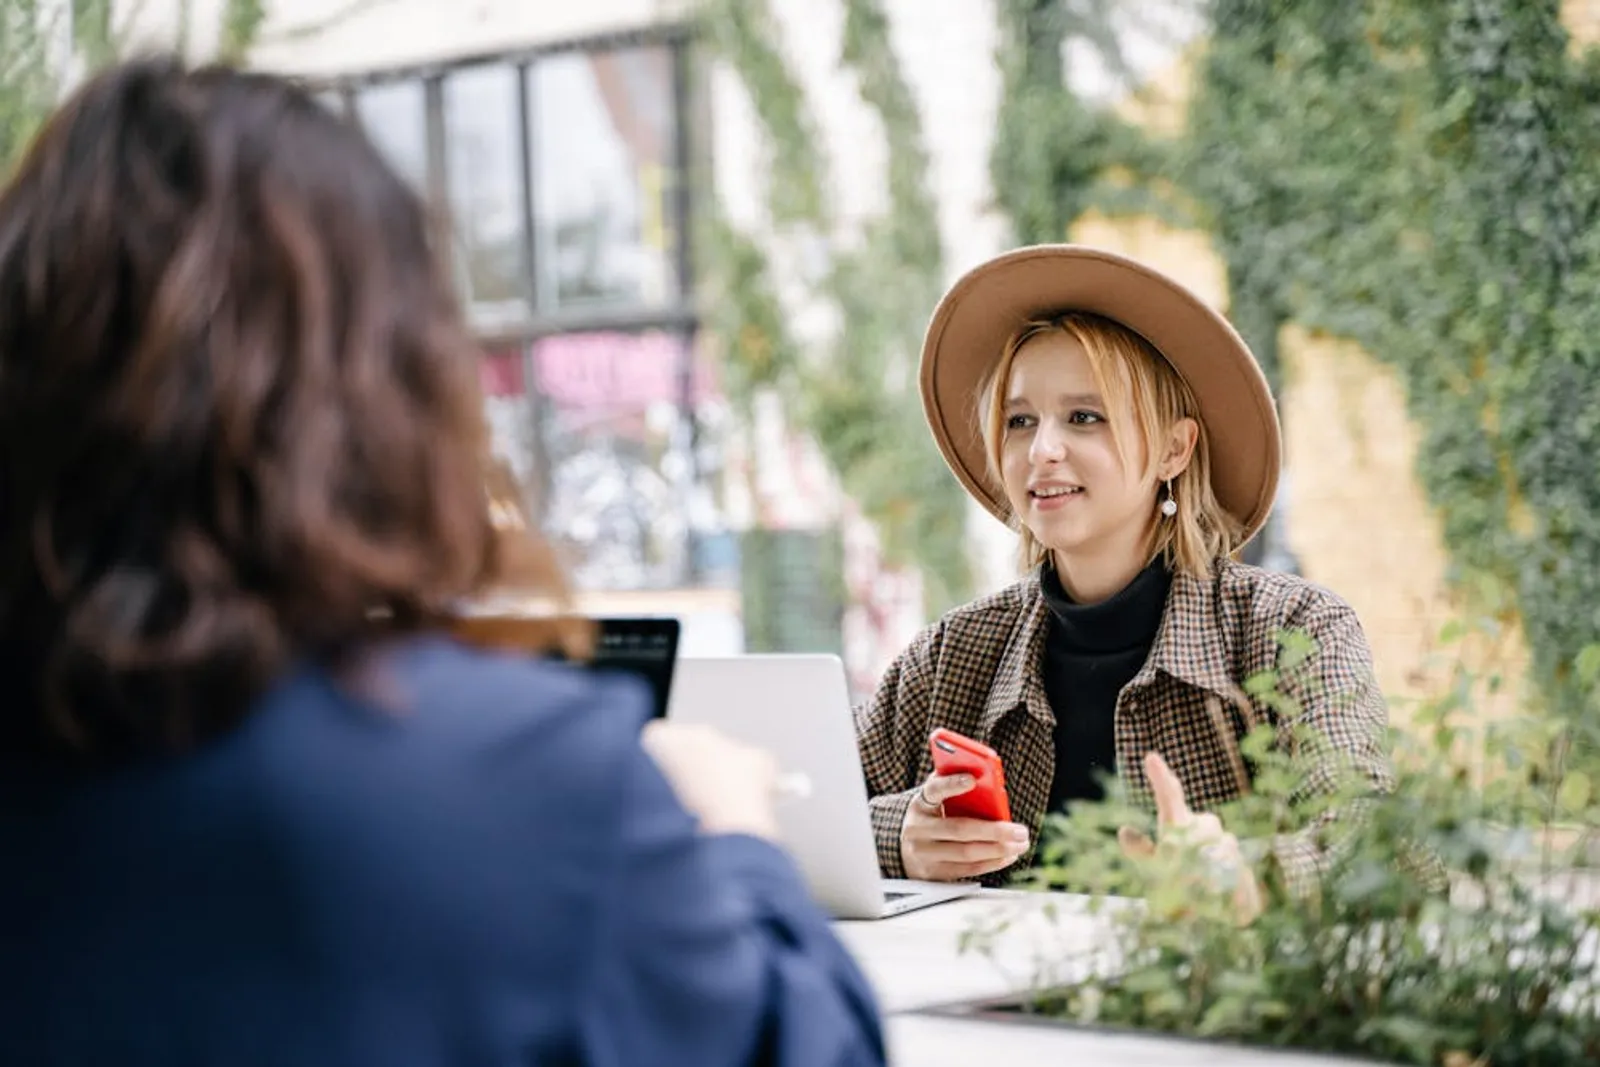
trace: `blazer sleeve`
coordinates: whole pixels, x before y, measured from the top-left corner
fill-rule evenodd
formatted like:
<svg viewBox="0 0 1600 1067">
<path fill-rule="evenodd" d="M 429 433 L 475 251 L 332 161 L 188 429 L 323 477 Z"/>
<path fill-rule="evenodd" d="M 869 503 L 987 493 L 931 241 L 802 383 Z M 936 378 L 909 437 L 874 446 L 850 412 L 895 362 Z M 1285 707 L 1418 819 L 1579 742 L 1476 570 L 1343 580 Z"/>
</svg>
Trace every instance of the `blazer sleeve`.
<svg viewBox="0 0 1600 1067">
<path fill-rule="evenodd" d="M 938 658 L 943 636 L 943 623 L 937 623 L 922 630 L 885 671 L 871 699 L 853 710 L 881 874 L 888 878 L 905 877 L 900 848 L 900 833 L 908 806 L 921 785 L 922 754 L 927 743 Z"/>
<path fill-rule="evenodd" d="M 594 880 L 603 899 L 587 992 L 579 997 L 581 1061 L 601 1067 L 632 1067 L 639 1064 L 692 1067 L 753 1064 L 853 1066 L 885 1063 L 884 1042 L 875 998 L 863 976 L 807 893 L 794 866 L 778 848 L 754 837 L 702 835 L 656 766 L 637 744 L 624 759 L 615 861 Z"/>
<path fill-rule="evenodd" d="M 1306 768 L 1304 793 L 1330 795 L 1343 789 L 1352 773 L 1370 796 L 1382 795 L 1394 789 L 1394 777 L 1387 749 L 1388 708 L 1375 674 L 1368 641 L 1353 609 L 1332 597 L 1315 606 L 1299 626 L 1316 645 L 1306 667 L 1282 679 L 1282 691 L 1299 713 L 1291 723 L 1321 738 L 1320 750 Z M 1360 820 L 1366 801 L 1360 799 L 1325 813 L 1315 823 L 1295 833 L 1278 835 L 1269 846 L 1289 889 L 1301 894 L 1312 892 L 1350 830 Z"/>
</svg>

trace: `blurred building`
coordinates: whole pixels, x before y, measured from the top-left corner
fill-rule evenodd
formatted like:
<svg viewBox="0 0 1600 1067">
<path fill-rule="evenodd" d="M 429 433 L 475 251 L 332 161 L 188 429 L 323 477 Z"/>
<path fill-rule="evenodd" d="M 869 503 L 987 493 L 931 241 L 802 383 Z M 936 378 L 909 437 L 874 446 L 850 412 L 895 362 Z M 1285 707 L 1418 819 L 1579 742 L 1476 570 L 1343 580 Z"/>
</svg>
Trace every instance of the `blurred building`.
<svg viewBox="0 0 1600 1067">
<path fill-rule="evenodd" d="M 813 444 L 787 427 L 776 405 L 760 411 L 752 426 L 736 425 L 698 332 L 690 175 L 709 177 L 734 222 L 758 228 L 765 164 L 742 89 L 731 73 L 690 67 L 692 0 L 594 0 L 581 6 L 514 0 L 376 0 L 335 7 L 309 0 L 276 0 L 251 62 L 312 79 L 330 108 L 353 117 L 452 223 L 456 268 L 486 354 L 484 377 L 498 460 L 499 509 L 505 521 L 538 523 L 565 551 L 588 606 L 599 611 L 665 611 L 686 617 L 688 651 L 733 651 L 748 647 L 836 649 L 844 654 L 861 689 L 924 621 L 917 577 L 883 568 L 871 529 L 841 496 Z M 942 115 L 932 179 L 952 269 L 964 268 L 999 248 L 1002 227 L 987 214 L 987 144 L 999 84 L 991 62 L 992 6 L 985 0 L 901 0 L 890 4 L 905 70 L 928 112 Z M 835 2 L 778 0 L 784 45 L 820 113 L 834 163 L 830 186 L 848 224 L 881 208 L 884 173 L 854 85 L 837 67 L 842 8 Z M 194 0 L 187 15 L 194 36 L 212 37 L 222 0 Z M 141 22 L 158 36 L 183 5 L 148 2 Z"/>
<path fill-rule="evenodd" d="M 769 408 L 749 427 L 736 426 L 698 332 L 690 175 L 709 176 L 722 208 L 739 227 L 762 233 L 766 156 L 746 93 L 730 70 L 695 71 L 688 61 L 694 0 L 457 0 L 276 0 L 253 62 L 317 79 L 330 106 L 353 116 L 454 224 L 456 265 L 487 355 L 484 371 L 507 509 L 522 508 L 565 546 L 590 603 L 599 610 L 672 611 L 689 621 L 688 650 L 840 646 L 863 689 L 923 620 L 916 577 L 882 567 L 871 531 L 840 496 L 814 448 Z M 1376 360 L 1350 347 L 1297 335 L 1286 339 L 1288 462 L 1284 532 L 1303 573 L 1348 597 L 1368 625 L 1384 686 L 1397 694 L 1429 688 L 1437 633 L 1452 611 L 1440 530 L 1413 473 L 1415 445 L 1398 380 Z M 990 209 L 989 152 L 998 101 L 994 0 L 884 0 L 902 70 L 921 108 L 947 272 L 951 277 L 1005 246 L 1006 226 Z M 839 57 L 843 20 L 841 0 L 770 0 L 785 56 L 803 85 L 829 167 L 830 195 L 845 228 L 880 213 L 887 198 L 881 133 Z M 1223 272 L 1205 233 L 1176 232 L 1152 220 L 1087 218 L 1069 235 L 1149 259 L 1225 307 Z M 1157 88 L 1140 103 L 1149 122 L 1180 126 L 1190 70 L 1183 31 L 1133 57 Z M 154 35 L 169 33 L 185 7 L 194 37 L 214 36 L 222 0 L 131 0 Z M 982 587 L 1010 580 L 1011 535 L 973 510 Z M 1600 35 L 1600 0 L 1564 0 L 1564 12 L 1581 45 Z M 781 270 L 805 272 L 805 250 L 778 260 Z M 1094 65 L 1073 56 L 1074 79 L 1095 78 Z M 797 313 L 797 332 L 827 329 Z"/>
</svg>

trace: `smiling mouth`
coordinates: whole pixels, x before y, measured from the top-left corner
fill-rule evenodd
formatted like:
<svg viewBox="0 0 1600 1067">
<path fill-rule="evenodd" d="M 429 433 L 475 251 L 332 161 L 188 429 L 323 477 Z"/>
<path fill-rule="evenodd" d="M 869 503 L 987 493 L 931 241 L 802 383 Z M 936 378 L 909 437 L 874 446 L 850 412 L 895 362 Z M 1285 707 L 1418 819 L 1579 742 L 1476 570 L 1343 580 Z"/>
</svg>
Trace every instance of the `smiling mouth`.
<svg viewBox="0 0 1600 1067">
<path fill-rule="evenodd" d="M 1031 499 L 1040 500 L 1047 500 L 1060 499 L 1071 496 L 1080 495 L 1083 491 L 1082 487 L 1072 486 L 1074 487 L 1042 487 L 1028 490 L 1028 494 Z"/>
</svg>

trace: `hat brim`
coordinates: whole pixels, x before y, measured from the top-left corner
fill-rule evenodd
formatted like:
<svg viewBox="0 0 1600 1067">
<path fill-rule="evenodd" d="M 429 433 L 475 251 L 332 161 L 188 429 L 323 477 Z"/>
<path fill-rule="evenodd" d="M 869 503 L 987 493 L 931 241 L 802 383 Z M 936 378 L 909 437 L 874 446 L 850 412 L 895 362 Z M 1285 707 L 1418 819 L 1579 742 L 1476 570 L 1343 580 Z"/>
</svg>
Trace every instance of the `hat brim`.
<svg viewBox="0 0 1600 1067">
<path fill-rule="evenodd" d="M 1031 318 L 1068 311 L 1091 312 L 1121 323 L 1149 341 L 1185 380 L 1195 399 L 1209 444 L 1213 489 L 1221 506 L 1244 527 L 1243 544 L 1258 532 L 1271 512 L 1281 468 L 1281 435 L 1276 408 L 1268 384 L 1250 350 L 1227 320 L 1184 286 L 1138 262 L 1098 249 L 1072 245 L 1036 245 L 1009 251 L 972 269 L 952 286 L 934 312 L 924 340 L 920 378 L 924 410 L 937 446 L 960 483 L 989 511 L 1005 523 L 1012 515 L 1002 489 L 990 479 L 981 429 L 980 390 L 1014 332 Z"/>
</svg>

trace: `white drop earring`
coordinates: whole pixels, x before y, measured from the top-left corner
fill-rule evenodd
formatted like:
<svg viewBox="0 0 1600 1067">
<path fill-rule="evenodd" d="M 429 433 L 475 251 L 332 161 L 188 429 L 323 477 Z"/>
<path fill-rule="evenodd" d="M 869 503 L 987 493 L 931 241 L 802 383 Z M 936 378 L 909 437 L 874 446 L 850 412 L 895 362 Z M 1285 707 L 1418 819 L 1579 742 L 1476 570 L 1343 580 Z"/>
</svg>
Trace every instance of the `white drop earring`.
<svg viewBox="0 0 1600 1067">
<path fill-rule="evenodd" d="M 1178 510 L 1178 506 L 1173 496 L 1171 479 L 1167 479 L 1165 483 L 1166 497 L 1161 503 L 1159 509 L 1162 515 L 1168 518 L 1175 516 Z"/>
</svg>

